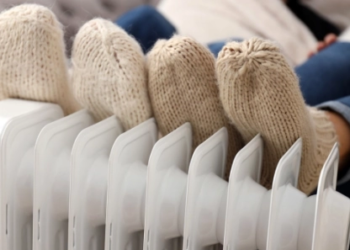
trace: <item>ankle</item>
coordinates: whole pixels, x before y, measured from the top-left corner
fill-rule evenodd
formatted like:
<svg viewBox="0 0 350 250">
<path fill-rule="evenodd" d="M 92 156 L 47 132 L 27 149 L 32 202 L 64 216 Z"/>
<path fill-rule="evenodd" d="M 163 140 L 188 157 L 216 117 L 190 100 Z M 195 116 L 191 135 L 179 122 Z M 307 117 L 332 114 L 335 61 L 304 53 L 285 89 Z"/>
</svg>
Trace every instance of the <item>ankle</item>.
<svg viewBox="0 0 350 250">
<path fill-rule="evenodd" d="M 337 135 L 339 145 L 340 157 L 340 168 L 342 168 L 348 160 L 350 152 L 350 125 L 342 116 L 335 112 L 328 110 L 326 111 L 325 111 L 330 120 L 333 124 Z"/>
</svg>

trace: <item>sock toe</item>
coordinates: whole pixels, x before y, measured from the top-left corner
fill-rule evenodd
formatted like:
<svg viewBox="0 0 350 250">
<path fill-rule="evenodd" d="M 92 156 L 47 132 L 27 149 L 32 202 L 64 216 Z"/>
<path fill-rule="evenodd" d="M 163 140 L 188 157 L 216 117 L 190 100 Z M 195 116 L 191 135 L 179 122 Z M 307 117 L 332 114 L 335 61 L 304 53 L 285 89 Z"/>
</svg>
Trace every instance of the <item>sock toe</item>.
<svg viewBox="0 0 350 250">
<path fill-rule="evenodd" d="M 79 108 L 73 97 L 68 84 L 68 73 L 66 63 L 65 50 L 61 26 L 52 12 L 47 8 L 37 5 L 28 4 L 17 6 L 0 14 L 0 29 L 1 33 L 0 42 L 0 98 L 17 98 L 38 101 L 57 103 L 62 107 L 66 114 L 73 112 Z"/>
<path fill-rule="evenodd" d="M 78 101 L 85 107 L 91 111 L 98 120 L 103 119 L 114 114 L 119 118 L 125 129 L 129 129 L 150 118 L 152 113 L 148 96 L 147 85 L 147 72 L 143 53 L 138 43 L 123 30 L 111 22 L 101 19 L 94 19 L 83 26 L 76 37 L 73 48 L 73 55 L 72 59 L 74 67 L 73 76 L 73 91 Z"/>
<path fill-rule="evenodd" d="M 281 60 L 281 56 L 280 51 L 277 46 L 272 43 L 265 40 L 259 39 L 253 39 L 242 42 L 231 42 L 225 45 L 219 53 L 217 61 L 217 67 L 220 69 L 228 64 L 231 70 L 237 71 L 241 74 L 246 73 L 245 70 L 254 70 L 254 67 L 258 67 L 258 65 L 267 64 L 273 64 L 278 67 L 279 63 L 285 63 L 285 60 Z M 221 74 L 225 73 L 223 72 L 230 73 L 225 70 L 221 70 Z"/>
</svg>

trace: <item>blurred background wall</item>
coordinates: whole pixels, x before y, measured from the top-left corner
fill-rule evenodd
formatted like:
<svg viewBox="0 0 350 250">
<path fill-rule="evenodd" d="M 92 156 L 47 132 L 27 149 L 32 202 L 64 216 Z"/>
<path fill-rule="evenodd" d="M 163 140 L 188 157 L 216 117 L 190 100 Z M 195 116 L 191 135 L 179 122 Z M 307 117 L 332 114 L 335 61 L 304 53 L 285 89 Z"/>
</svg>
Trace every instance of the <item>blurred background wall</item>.
<svg viewBox="0 0 350 250">
<path fill-rule="evenodd" d="M 50 8 L 56 15 L 65 28 L 65 36 L 68 52 L 71 48 L 74 36 L 82 25 L 89 20 L 95 17 L 100 17 L 111 20 L 116 20 L 120 15 L 133 8 L 143 4 L 157 5 L 160 0 L 0 0 L 0 11 L 19 4 L 28 3 L 35 3 L 43 5 Z"/>
</svg>

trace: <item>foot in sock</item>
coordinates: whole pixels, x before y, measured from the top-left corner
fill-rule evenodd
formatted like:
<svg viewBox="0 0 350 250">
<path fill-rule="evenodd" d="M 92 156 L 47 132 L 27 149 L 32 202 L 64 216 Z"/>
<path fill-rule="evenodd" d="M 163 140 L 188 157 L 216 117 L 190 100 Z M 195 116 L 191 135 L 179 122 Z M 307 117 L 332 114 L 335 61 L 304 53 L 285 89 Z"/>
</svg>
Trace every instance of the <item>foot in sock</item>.
<svg viewBox="0 0 350 250">
<path fill-rule="evenodd" d="M 36 5 L 20 5 L 4 12 L 0 14 L 0 79 L 0 99 L 11 98 L 16 98 L 30 100 L 56 103 L 62 107 L 66 114 L 76 111 L 79 107 L 70 90 L 68 80 L 68 73 L 66 65 L 65 50 L 63 38 L 63 32 L 60 25 L 52 12 L 48 9 L 44 7 Z"/>
<path fill-rule="evenodd" d="M 75 96 L 82 106 L 91 111 L 99 121 L 114 114 L 119 118 L 125 130 L 127 130 L 137 125 L 150 118 L 152 115 L 147 89 L 147 72 L 144 55 L 138 43 L 120 28 L 111 22 L 100 19 L 94 19 L 83 26 L 78 33 L 74 41 L 72 61 L 73 63 L 73 89 Z"/>
<path fill-rule="evenodd" d="M 152 106 L 160 131 L 164 135 L 168 134 L 186 122 L 190 122 L 192 126 L 193 136 L 193 147 L 195 148 L 201 143 L 216 132 L 223 127 L 227 127 L 229 134 L 229 144 L 228 165 L 231 166 L 233 157 L 242 146 L 242 139 L 233 126 L 230 125 L 220 102 L 215 72 L 215 60 L 212 54 L 203 46 L 192 39 L 176 36 L 167 41 L 163 40 L 158 41 L 153 49 L 148 55 L 149 79 L 149 89 Z"/>
<path fill-rule="evenodd" d="M 336 140 L 336 134 L 333 126 L 326 113 L 306 106 L 300 90 L 297 77 L 277 47 L 272 43 L 259 39 L 252 39 L 239 43 L 230 43 L 225 46 L 220 53 L 217 62 L 217 71 L 221 101 L 228 116 L 241 134 L 245 143 L 249 142 L 256 134 L 260 133 L 264 140 L 264 157 L 261 183 L 267 187 L 271 187 L 275 169 L 280 159 L 300 136 L 303 140 L 303 151 L 299 182 L 299 188 L 306 193 L 312 192 L 317 185 L 319 174 L 328 155 Z"/>
</svg>

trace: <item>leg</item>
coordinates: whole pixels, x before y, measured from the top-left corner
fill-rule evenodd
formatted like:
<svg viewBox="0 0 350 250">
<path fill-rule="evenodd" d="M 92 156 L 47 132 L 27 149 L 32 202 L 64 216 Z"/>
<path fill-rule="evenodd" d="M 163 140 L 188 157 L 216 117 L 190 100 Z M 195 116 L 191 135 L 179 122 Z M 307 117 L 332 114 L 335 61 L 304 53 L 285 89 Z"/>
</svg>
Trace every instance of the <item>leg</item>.
<svg viewBox="0 0 350 250">
<path fill-rule="evenodd" d="M 299 184 L 299 188 L 306 193 L 312 192 L 316 187 L 319 175 L 331 149 L 336 141 L 336 132 L 332 123 L 326 113 L 312 108 L 307 108 L 301 94 L 297 78 L 278 48 L 271 43 L 258 39 L 252 39 L 239 43 L 228 43 L 220 53 L 217 62 L 217 71 L 221 101 L 226 112 L 231 121 L 239 131 L 247 144 L 256 134 L 260 133 L 264 140 L 264 158 L 262 176 L 262 182 L 265 186 L 270 187 L 273 179 L 275 169 L 281 157 L 293 144 L 300 136 L 303 140 L 303 150 Z"/>
<path fill-rule="evenodd" d="M 350 43 L 337 42 L 309 59 L 308 61 L 296 68 L 296 73 L 300 80 L 300 86 L 304 99 L 308 105 L 317 105 L 324 102 L 341 98 L 350 95 Z"/>
<path fill-rule="evenodd" d="M 168 39 L 172 37 L 176 31 L 175 27 L 163 16 L 154 8 L 146 5 L 134 9 L 121 16 L 116 22 L 116 23 L 132 36 L 140 43 L 143 50 L 146 54 L 150 50 L 158 39 Z"/>
<path fill-rule="evenodd" d="M 349 123 L 343 116 L 336 112 L 332 111 L 326 111 L 327 114 L 335 129 L 337 136 L 339 145 L 340 157 L 340 162 L 339 171 L 343 170 L 346 166 L 348 159 L 350 151 L 350 125 Z M 350 112 L 350 107 L 349 110 Z"/>
<path fill-rule="evenodd" d="M 340 146 L 340 171 L 338 177 L 338 183 L 337 190 L 348 197 L 350 197 L 350 176 L 349 165 L 350 143 L 350 96 L 348 96 L 335 101 L 326 102 L 320 105 L 319 104 L 319 108 L 325 109 L 334 125 L 337 132 L 338 141 Z"/>
<path fill-rule="evenodd" d="M 329 101 L 316 106 L 321 109 L 326 110 L 331 120 L 332 121 L 337 132 L 338 141 L 340 145 L 340 166 L 343 167 L 347 162 L 349 156 L 350 150 L 350 96 L 347 96 L 334 101 Z"/>
</svg>

